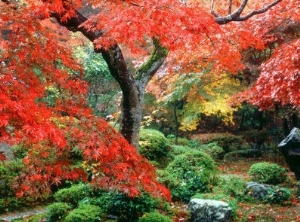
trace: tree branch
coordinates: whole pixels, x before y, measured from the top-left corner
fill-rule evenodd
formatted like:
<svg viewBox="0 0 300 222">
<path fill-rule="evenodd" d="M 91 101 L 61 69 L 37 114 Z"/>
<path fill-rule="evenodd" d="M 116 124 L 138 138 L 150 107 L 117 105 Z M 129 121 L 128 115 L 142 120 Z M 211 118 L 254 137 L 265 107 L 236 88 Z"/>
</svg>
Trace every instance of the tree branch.
<svg viewBox="0 0 300 222">
<path fill-rule="evenodd" d="M 161 45 L 157 39 L 153 39 L 153 42 L 154 48 L 151 54 L 145 63 L 141 65 L 137 71 L 137 76 L 136 78 L 143 87 L 146 87 L 147 83 L 150 81 L 153 76 L 161 66 L 166 58 L 168 53 L 167 49 Z"/>
<path fill-rule="evenodd" d="M 273 2 L 267 5 L 261 9 L 257 10 L 255 10 L 244 16 L 241 16 L 248 2 L 248 0 L 243 0 L 242 4 L 240 6 L 235 12 L 231 13 L 231 9 L 232 5 L 231 6 L 232 1 L 230 0 L 229 11 L 228 9 L 229 14 L 226 16 L 219 16 L 214 10 L 214 1 L 212 1 L 211 10 L 211 12 L 215 17 L 216 22 L 221 25 L 226 24 L 233 21 L 244 21 L 250 18 L 255 15 L 263 13 L 270 9 L 272 7 L 276 5 L 283 0 L 276 0 Z"/>
</svg>

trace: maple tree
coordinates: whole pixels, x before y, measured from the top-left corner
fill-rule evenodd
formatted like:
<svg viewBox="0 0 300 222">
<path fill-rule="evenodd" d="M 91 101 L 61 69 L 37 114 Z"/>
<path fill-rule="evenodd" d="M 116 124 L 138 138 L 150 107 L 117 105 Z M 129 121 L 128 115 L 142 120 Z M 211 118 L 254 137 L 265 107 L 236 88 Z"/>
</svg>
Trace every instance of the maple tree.
<svg viewBox="0 0 300 222">
<path fill-rule="evenodd" d="M 140 188 L 153 193 L 162 193 L 168 198 L 168 191 L 156 182 L 153 168 L 145 159 L 138 155 L 133 147 L 137 147 L 145 87 L 164 62 L 177 70 L 201 70 L 206 66 L 212 66 L 214 70 L 223 70 L 235 72 L 242 68 L 240 52 L 235 48 L 263 47 L 261 41 L 245 28 L 231 21 L 242 21 L 267 11 L 281 1 L 263 1 L 253 4 L 253 8 L 246 9 L 247 1 L 229 1 L 230 9 L 224 14 L 221 6 L 214 10 L 198 1 L 183 2 L 170 0 L 156 2 L 150 1 L 91 1 L 87 2 L 62 0 L 52 1 L 25 0 L 20 2 L 5 0 L 0 2 L 1 58 L 1 116 L 0 121 L 1 139 L 11 143 L 23 142 L 29 147 L 28 155 L 23 162 L 28 166 L 16 182 L 19 189 L 18 196 L 29 194 L 33 195 L 48 192 L 52 184 L 59 184 L 62 179 L 85 179 L 84 171 L 71 165 L 72 160 L 70 153 L 76 144 L 83 151 L 86 161 L 94 166 L 99 173 L 91 181 L 106 188 L 114 187 L 135 196 Z M 118 82 L 123 93 L 120 132 L 133 146 L 128 144 L 125 139 L 114 131 L 104 120 L 94 117 L 87 107 L 85 98 L 86 84 L 81 80 L 82 70 L 72 57 L 69 49 L 50 31 L 39 21 L 50 18 L 56 18 L 59 24 L 73 31 L 78 31 L 94 43 L 95 52 L 100 53 L 106 61 L 111 74 Z M 129 69 L 123 53 L 124 48 L 143 57 L 134 69 Z M 58 94 L 52 104 L 45 103 L 45 96 L 54 89 Z M 236 32 L 227 32 L 233 28 L 235 27 Z"/>
<path fill-rule="evenodd" d="M 64 180 L 82 180 L 87 181 L 87 173 L 82 167 L 73 165 L 72 153 L 76 148 L 83 151 L 85 165 L 93 167 L 94 172 L 91 183 L 107 189 L 116 189 L 124 192 L 131 196 L 136 196 L 142 189 L 156 195 L 161 195 L 168 199 L 169 191 L 157 182 L 154 167 L 138 154 L 134 148 L 103 119 L 95 117 L 91 112 L 86 103 L 86 84 L 80 77 L 83 72 L 71 55 L 71 51 L 60 42 L 56 42 L 56 36 L 36 19 L 30 8 L 20 7 L 16 9 L 9 4 L 0 3 L 1 57 L 1 92 L 0 99 L 1 119 L 0 132 L 1 140 L 11 144 L 21 143 L 29 151 L 23 161 L 25 165 L 23 171 L 15 181 L 14 186 L 19 197 L 28 195 L 38 197 L 45 195 L 50 192 L 53 185 L 58 185 Z M 49 91 L 57 92 L 50 104 L 48 99 Z M 17 20 L 9 20 L 14 17 Z"/>
<path fill-rule="evenodd" d="M 252 10 L 245 10 L 248 1 L 244 0 L 239 5 L 237 0 L 227 3 L 233 8 L 225 14 L 222 10 L 214 11 L 200 2 L 194 1 L 183 3 L 179 1 L 148 2 L 142 1 L 108 1 L 104 2 L 90 1 L 91 5 L 96 6 L 94 10 L 81 7 L 81 2 L 49 2 L 43 7 L 49 10 L 46 14 L 57 18 L 60 24 L 73 31 L 79 31 L 95 44 L 95 52 L 101 53 L 108 65 L 111 75 L 117 80 L 123 93 L 121 112 L 120 132 L 131 144 L 137 147 L 139 136 L 139 130 L 142 117 L 142 108 L 145 89 L 148 83 L 162 65 L 166 61 L 170 67 L 175 66 L 181 69 L 201 69 L 208 64 L 214 64 L 214 68 L 235 72 L 243 66 L 240 62 L 241 55 L 227 39 L 227 31 L 220 28 L 220 24 L 226 24 L 233 21 L 243 21 L 255 15 L 263 13 L 282 1 L 264 1 L 259 4 L 255 4 Z M 131 53 L 145 53 L 142 62 L 133 70 L 129 69 L 123 54 L 123 48 L 128 48 Z M 229 37 L 242 47 L 253 45 L 253 41 L 248 40 L 255 37 L 244 29 L 238 33 Z M 247 32 L 247 39 L 236 38 L 242 33 L 244 37 Z"/>
<path fill-rule="evenodd" d="M 245 91 L 238 94 L 231 100 L 233 104 L 236 104 L 245 101 L 257 106 L 262 110 L 278 110 L 279 108 L 290 112 L 293 117 L 295 113 L 293 109 L 297 110 L 300 104 L 299 89 L 300 58 L 299 47 L 300 39 L 299 24 L 300 20 L 299 11 L 299 4 L 295 1 L 290 1 L 285 4 L 279 4 L 277 10 L 281 13 L 279 17 L 267 25 L 263 25 L 257 26 L 259 24 L 266 24 L 272 14 L 270 12 L 263 15 L 259 21 L 247 21 L 247 25 L 250 27 L 256 26 L 255 34 L 263 40 L 269 55 L 257 64 L 249 59 L 248 58 L 249 67 L 254 69 L 258 66 L 259 72 L 259 76 L 253 85 Z"/>
</svg>

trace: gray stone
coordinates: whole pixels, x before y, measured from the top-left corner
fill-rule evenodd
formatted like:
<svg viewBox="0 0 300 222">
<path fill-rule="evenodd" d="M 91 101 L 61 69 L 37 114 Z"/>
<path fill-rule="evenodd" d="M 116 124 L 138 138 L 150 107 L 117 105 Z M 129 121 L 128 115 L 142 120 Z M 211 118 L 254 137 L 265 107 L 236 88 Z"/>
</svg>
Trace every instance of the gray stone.
<svg viewBox="0 0 300 222">
<path fill-rule="evenodd" d="M 188 207 L 191 212 L 191 222 L 228 222 L 233 220 L 233 215 L 232 210 L 228 203 L 221 201 L 205 199 L 199 199 L 195 198 L 190 201 L 190 202 Z"/>
<path fill-rule="evenodd" d="M 291 131 L 289 135 L 278 145 L 279 149 L 282 153 L 291 171 L 293 171 L 295 175 L 297 180 L 300 180 L 300 129 L 299 129 L 295 127 Z"/>
<path fill-rule="evenodd" d="M 255 198 L 259 200 L 263 201 L 268 194 L 268 190 L 272 187 L 270 185 L 257 183 L 258 182 L 248 182 L 247 184 L 245 193 L 248 195 L 250 195 Z"/>
<path fill-rule="evenodd" d="M 11 148 L 7 143 L 3 142 L 1 143 L 0 144 L 0 153 L 3 153 L 5 156 L 7 160 L 11 160 L 14 159 L 14 155 L 11 149 Z"/>
</svg>

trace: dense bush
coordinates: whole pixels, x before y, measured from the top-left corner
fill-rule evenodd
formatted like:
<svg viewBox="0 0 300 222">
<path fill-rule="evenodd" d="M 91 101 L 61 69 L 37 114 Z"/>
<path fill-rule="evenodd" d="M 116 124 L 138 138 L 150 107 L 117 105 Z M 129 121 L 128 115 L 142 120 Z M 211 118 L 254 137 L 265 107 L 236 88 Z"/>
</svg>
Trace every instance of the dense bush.
<svg viewBox="0 0 300 222">
<path fill-rule="evenodd" d="M 262 163 L 256 163 L 251 166 L 248 172 L 248 173 L 252 178 L 254 181 L 263 183 L 272 184 L 276 184 L 283 183 L 287 178 L 287 173 L 286 169 L 274 163 L 264 162 L 260 162 Z"/>
<path fill-rule="evenodd" d="M 47 206 L 46 221 L 49 222 L 55 222 L 63 220 L 68 213 L 72 208 L 69 204 L 61 202 L 57 202 Z"/>
<path fill-rule="evenodd" d="M 270 187 L 268 190 L 268 193 L 264 201 L 269 202 L 267 203 L 281 204 L 286 201 L 290 200 L 291 196 L 291 191 L 289 189 L 285 188 L 274 187 Z"/>
<path fill-rule="evenodd" d="M 208 199 L 222 201 L 228 203 L 228 204 L 232 209 L 233 216 L 236 217 L 237 215 L 237 211 L 238 203 L 236 199 L 228 195 L 224 194 L 206 193 L 202 193 L 204 194 L 197 194 L 192 197 L 193 198 L 204 199 Z"/>
<path fill-rule="evenodd" d="M 60 189 L 59 191 L 54 194 L 54 197 L 56 201 L 61 202 L 65 202 L 70 204 L 74 207 L 76 207 L 81 200 L 88 196 L 92 196 L 91 195 L 93 191 L 89 184 L 78 184 L 74 185 L 70 186 L 72 187 Z"/>
<path fill-rule="evenodd" d="M 181 200 L 185 202 L 189 201 L 191 196 L 198 192 L 210 191 L 210 186 L 211 180 L 215 172 L 216 168 L 215 163 L 212 158 L 208 155 L 202 152 L 198 151 L 192 151 L 187 153 L 176 156 L 174 160 L 167 166 L 166 170 L 162 173 L 158 179 L 166 184 L 171 191 L 174 200 Z"/>
<path fill-rule="evenodd" d="M 0 201 L 0 213 L 4 213 L 13 211 L 19 208 L 26 206 L 24 201 L 22 200 L 24 199 L 20 199 L 14 196 L 6 196 L 8 197 L 1 198 Z"/>
<path fill-rule="evenodd" d="M 251 158 L 259 157 L 262 156 L 262 152 L 260 150 L 254 149 L 249 149 L 245 150 L 239 150 L 230 152 L 225 154 L 224 159 L 224 161 L 232 161 L 240 159 Z"/>
<path fill-rule="evenodd" d="M 150 212 L 152 213 L 147 213 L 143 216 L 140 218 L 139 218 L 138 222 L 172 222 L 172 220 L 168 217 L 161 214 L 157 212 Z"/>
<path fill-rule="evenodd" d="M 230 134 L 219 134 L 221 135 L 217 135 L 213 136 L 206 141 L 206 143 L 211 143 L 216 142 L 218 145 L 219 146 L 223 148 L 225 152 L 226 153 L 237 150 L 239 150 L 242 145 L 244 142 L 243 138 L 240 136 L 238 136 Z"/>
<path fill-rule="evenodd" d="M 16 159 L 10 161 L 0 162 L 0 197 L 15 196 L 15 195 L 12 189 L 11 188 L 11 184 L 14 179 L 20 174 L 22 169 L 23 169 L 24 165 L 22 161 L 22 159 Z"/>
<path fill-rule="evenodd" d="M 126 195 L 126 194 L 114 192 L 104 192 L 96 198 L 87 198 L 82 201 L 82 203 L 96 205 L 100 207 L 103 211 L 107 213 L 118 217 L 118 221 L 125 221 L 123 222 L 132 221 L 137 221 L 140 216 L 147 212 L 150 212 L 156 209 L 161 208 L 163 204 L 161 200 L 153 197 L 149 194 L 144 192 L 138 196 L 133 198 Z"/>
<path fill-rule="evenodd" d="M 101 221 L 102 213 L 102 211 L 100 207 L 94 205 L 86 204 L 81 204 L 83 205 L 79 205 L 79 207 L 70 212 L 65 218 L 64 222 L 97 222 Z"/>
<path fill-rule="evenodd" d="M 174 157 L 178 155 L 183 154 L 187 152 L 194 150 L 188 146 L 176 145 L 171 145 L 170 148 L 170 155 Z"/>
<path fill-rule="evenodd" d="M 222 147 L 218 146 L 217 142 L 212 142 L 212 143 L 200 145 L 198 149 L 201 151 L 205 152 L 206 153 L 214 159 L 222 159 L 224 155 L 224 151 Z"/>
<path fill-rule="evenodd" d="M 214 191 L 215 193 L 219 193 L 221 192 L 225 194 L 233 197 L 240 200 L 241 198 L 242 200 L 245 192 L 246 184 L 246 183 L 244 180 L 238 177 L 234 176 L 227 176 L 229 177 L 224 177 L 219 179 L 218 184 L 218 186 L 214 187 Z"/>
<path fill-rule="evenodd" d="M 167 140 L 163 134 L 159 131 L 151 129 L 142 129 L 140 132 L 140 137 L 139 146 L 138 150 L 140 154 L 149 160 L 154 161 L 160 162 L 161 161 L 168 156 L 168 151 L 169 153 L 170 148 L 167 143 Z"/>
</svg>

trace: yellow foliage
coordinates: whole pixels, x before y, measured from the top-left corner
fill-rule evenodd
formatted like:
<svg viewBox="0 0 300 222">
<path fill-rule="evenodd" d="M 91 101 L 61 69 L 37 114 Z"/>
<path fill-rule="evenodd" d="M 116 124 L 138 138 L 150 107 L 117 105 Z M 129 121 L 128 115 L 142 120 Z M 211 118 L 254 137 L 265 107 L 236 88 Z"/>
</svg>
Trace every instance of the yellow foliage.
<svg viewBox="0 0 300 222">
<path fill-rule="evenodd" d="M 227 102 L 229 98 L 241 90 L 242 87 L 239 81 L 228 74 L 225 73 L 220 75 L 212 74 L 207 75 L 203 75 L 201 79 L 201 86 L 193 86 L 188 94 L 187 103 L 184 108 L 184 115 L 182 118 L 181 123 L 180 130 L 187 131 L 191 131 L 196 129 L 198 125 L 199 120 L 202 114 L 207 116 L 216 115 L 222 119 L 225 124 L 234 124 L 233 119 L 233 115 L 237 108 L 230 107 Z"/>
</svg>

